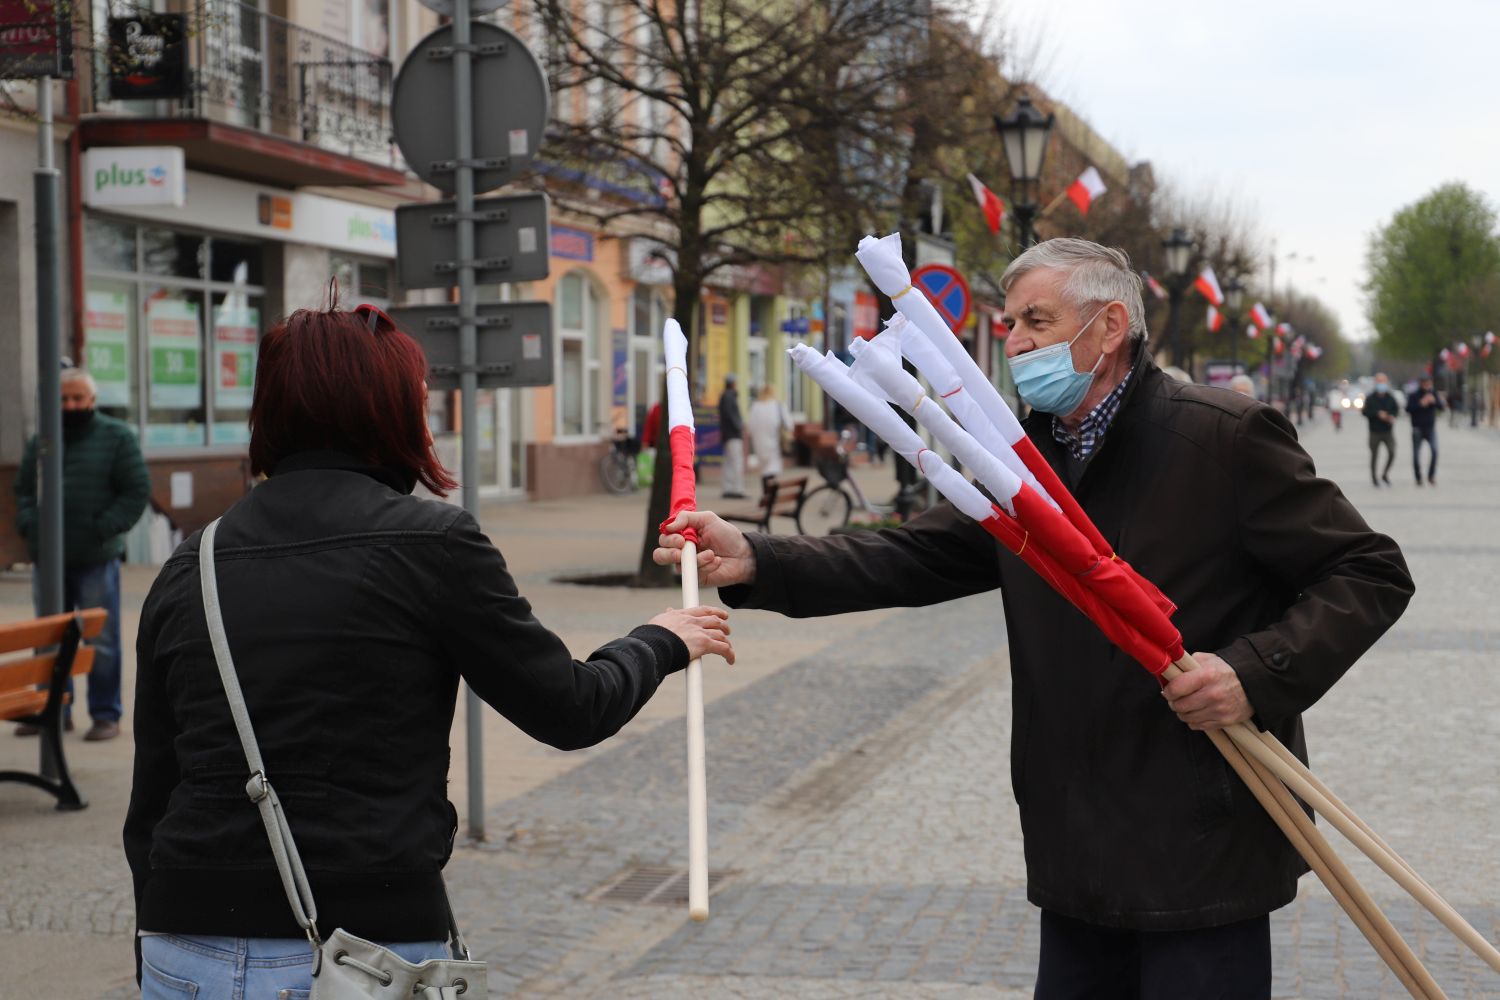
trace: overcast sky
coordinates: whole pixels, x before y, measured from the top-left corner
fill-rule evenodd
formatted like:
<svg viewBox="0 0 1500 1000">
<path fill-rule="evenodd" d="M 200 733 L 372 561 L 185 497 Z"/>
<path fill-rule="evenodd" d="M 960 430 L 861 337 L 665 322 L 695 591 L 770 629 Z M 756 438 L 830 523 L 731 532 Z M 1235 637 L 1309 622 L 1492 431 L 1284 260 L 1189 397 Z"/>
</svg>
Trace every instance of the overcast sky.
<svg viewBox="0 0 1500 1000">
<path fill-rule="evenodd" d="M 1229 194 L 1258 217 L 1267 258 L 1276 239 L 1276 284 L 1319 295 L 1338 313 L 1347 337 L 1371 336 L 1363 305 L 1364 252 L 1368 236 L 1399 209 L 1445 182 L 1459 179 L 1500 204 L 1500 4 L 1495 0 L 1264 0 L 1245 4 L 1212 0 L 992 0 L 1009 32 L 1040 43 L 1040 84 L 1071 106 L 1132 161 L 1151 160 L 1158 177 L 1188 191 Z"/>
</svg>

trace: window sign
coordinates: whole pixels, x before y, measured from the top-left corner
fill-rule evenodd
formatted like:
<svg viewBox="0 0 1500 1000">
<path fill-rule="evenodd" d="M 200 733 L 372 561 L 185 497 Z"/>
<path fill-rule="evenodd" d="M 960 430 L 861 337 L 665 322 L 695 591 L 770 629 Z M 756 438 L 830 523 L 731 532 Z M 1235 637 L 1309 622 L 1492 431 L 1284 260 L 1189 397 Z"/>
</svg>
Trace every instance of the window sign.
<svg viewBox="0 0 1500 1000">
<path fill-rule="evenodd" d="M 147 303 L 146 320 L 150 360 L 149 402 L 151 407 L 169 409 L 196 409 L 202 405 L 200 366 L 200 331 L 198 303 L 175 298 L 158 298 Z"/>
<path fill-rule="evenodd" d="M 251 405 L 258 346 L 259 312 L 243 301 L 235 302 L 232 294 L 227 301 L 216 308 L 214 320 L 216 387 L 215 408 L 248 409 Z"/>
<path fill-rule="evenodd" d="M 88 290 L 85 301 L 85 366 L 98 385 L 97 402 L 100 407 L 128 407 L 130 403 L 129 367 L 132 308 L 129 294 L 119 291 Z"/>
</svg>

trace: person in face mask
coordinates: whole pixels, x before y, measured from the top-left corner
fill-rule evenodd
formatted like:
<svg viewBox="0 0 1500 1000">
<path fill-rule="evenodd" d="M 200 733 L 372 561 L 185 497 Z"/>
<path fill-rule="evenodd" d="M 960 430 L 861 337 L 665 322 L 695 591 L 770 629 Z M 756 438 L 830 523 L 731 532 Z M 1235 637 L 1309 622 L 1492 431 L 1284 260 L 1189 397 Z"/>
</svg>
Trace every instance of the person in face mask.
<svg viewBox="0 0 1500 1000">
<path fill-rule="evenodd" d="M 95 643 L 95 660 L 88 677 L 88 708 L 93 723 L 84 738 L 93 742 L 118 737 L 122 718 L 120 627 L 120 562 L 124 552 L 124 535 L 139 520 L 149 500 L 150 480 L 136 437 L 126 423 L 96 412 L 97 388 L 93 378 L 83 369 L 67 368 L 61 375 L 63 434 L 63 485 L 64 611 L 100 607 L 108 611 L 107 623 Z M 27 444 L 16 481 L 17 525 L 35 563 L 39 548 L 38 522 L 37 442 L 34 437 Z M 24 724 L 17 727 L 17 736 L 37 735 L 37 727 Z M 74 729 L 70 717 L 64 728 Z"/>
<path fill-rule="evenodd" d="M 1369 425 L 1370 475 L 1374 486 L 1390 485 L 1389 472 L 1395 456 L 1394 427 L 1400 408 L 1390 389 L 1388 375 L 1379 372 L 1375 375 L 1372 392 L 1366 397 L 1362 411 Z M 1382 448 L 1386 453 L 1384 465 L 1377 475 L 1377 461 Z"/>
<path fill-rule="evenodd" d="M 1180 605 L 1172 619 L 1201 666 L 1160 687 L 980 526 L 943 502 L 895 529 L 825 537 L 746 534 L 709 511 L 683 513 L 665 528 L 652 558 L 662 565 L 681 561 L 684 528 L 697 530 L 700 584 L 718 587 L 724 603 L 804 617 L 886 607 L 918 607 L 998 589 L 1012 693 L 1010 764 L 1025 847 L 1028 899 L 1041 909 L 1038 1000 L 1085 996 L 1265 998 L 1273 987 L 1268 913 L 1294 900 L 1305 865 L 1255 800 L 1218 759 L 1204 732 L 1251 719 L 1303 753 L 1301 713 L 1322 696 L 1403 611 L 1413 587 L 1396 543 L 1371 531 L 1334 483 L 1318 478 L 1289 421 L 1273 408 L 1234 391 L 1179 381 L 1157 367 L 1148 348 L 1140 278 L 1124 252 L 1069 237 L 1042 242 L 1015 259 L 1003 274 L 1009 364 L 1022 397 L 1033 407 L 1023 429 L 1118 553 Z M 929 634 L 927 653 L 939 658 L 949 637 Z M 992 618 L 975 605 L 975 629 L 994 627 Z"/>
</svg>

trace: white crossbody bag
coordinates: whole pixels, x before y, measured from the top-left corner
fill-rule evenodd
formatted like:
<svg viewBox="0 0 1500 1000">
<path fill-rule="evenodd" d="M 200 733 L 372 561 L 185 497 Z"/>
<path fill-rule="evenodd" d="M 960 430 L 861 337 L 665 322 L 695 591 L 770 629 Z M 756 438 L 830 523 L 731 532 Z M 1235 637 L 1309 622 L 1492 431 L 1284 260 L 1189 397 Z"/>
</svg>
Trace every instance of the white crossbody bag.
<svg viewBox="0 0 1500 1000">
<path fill-rule="evenodd" d="M 313 950 L 311 1000 L 360 1000 L 416 997 L 420 1000 L 484 1000 L 488 995 L 485 963 L 470 960 L 444 890 L 452 952 L 463 959 L 434 959 L 418 964 L 409 963 L 386 948 L 337 928 L 325 941 L 316 928 L 316 909 L 309 883 L 280 802 L 268 779 L 231 656 L 219 602 L 214 557 L 214 541 L 219 520 L 205 527 L 200 544 L 200 572 L 203 603 L 213 651 L 250 772 L 246 792 L 260 812 L 285 892 L 297 923 L 304 929 Z"/>
</svg>

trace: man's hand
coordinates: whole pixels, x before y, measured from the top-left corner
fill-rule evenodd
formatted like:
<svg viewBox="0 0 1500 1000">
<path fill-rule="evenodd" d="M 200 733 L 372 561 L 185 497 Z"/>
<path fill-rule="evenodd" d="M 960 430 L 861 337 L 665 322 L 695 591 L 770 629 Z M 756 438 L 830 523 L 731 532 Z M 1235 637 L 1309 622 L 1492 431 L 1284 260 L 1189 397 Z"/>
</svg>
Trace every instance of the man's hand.
<svg viewBox="0 0 1500 1000">
<path fill-rule="evenodd" d="M 682 531 L 689 526 L 695 528 L 699 539 L 697 558 L 700 585 L 722 587 L 753 582 L 755 575 L 755 559 L 753 550 L 741 531 L 711 512 L 705 510 L 680 513 L 659 537 L 658 546 L 653 553 L 653 560 L 660 565 L 680 565 L 685 541 Z"/>
<path fill-rule="evenodd" d="M 1254 712 L 1234 670 L 1222 659 L 1211 653 L 1193 653 L 1199 668 L 1180 675 L 1168 683 L 1162 692 L 1172 710 L 1192 729 L 1201 731 L 1222 729 L 1250 719 Z"/>
</svg>

